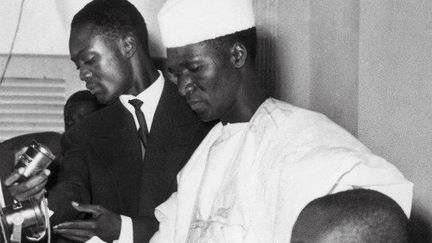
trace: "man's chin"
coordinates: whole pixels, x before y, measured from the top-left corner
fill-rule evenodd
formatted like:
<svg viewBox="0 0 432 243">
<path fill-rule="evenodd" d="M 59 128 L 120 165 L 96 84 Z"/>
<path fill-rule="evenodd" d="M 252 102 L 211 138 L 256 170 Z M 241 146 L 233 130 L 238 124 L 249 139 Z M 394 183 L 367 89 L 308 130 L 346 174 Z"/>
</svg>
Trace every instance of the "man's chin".
<svg viewBox="0 0 432 243">
<path fill-rule="evenodd" d="M 112 103 L 114 101 L 109 101 L 101 99 L 97 99 L 98 102 L 103 105 L 108 105 Z"/>
<path fill-rule="evenodd" d="M 96 94 L 95 95 L 97 100 L 100 104 L 107 105 L 114 103 L 115 99 L 116 100 L 115 98 L 111 98 L 103 96 Z"/>
<path fill-rule="evenodd" d="M 217 120 L 217 118 L 215 118 L 208 114 L 204 112 L 195 112 L 200 120 L 204 122 L 211 122 Z"/>
</svg>

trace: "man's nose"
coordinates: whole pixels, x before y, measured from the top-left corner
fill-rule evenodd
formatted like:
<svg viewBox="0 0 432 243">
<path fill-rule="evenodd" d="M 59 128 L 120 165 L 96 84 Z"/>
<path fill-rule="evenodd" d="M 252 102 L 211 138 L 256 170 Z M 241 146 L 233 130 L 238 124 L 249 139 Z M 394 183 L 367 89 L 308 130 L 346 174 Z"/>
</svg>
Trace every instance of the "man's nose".
<svg viewBox="0 0 432 243">
<path fill-rule="evenodd" d="M 179 78 L 178 83 L 178 89 L 180 94 L 184 96 L 185 96 L 189 93 L 190 93 L 195 89 L 195 85 L 192 79 L 187 75 L 186 75 L 183 77 Z"/>
<path fill-rule="evenodd" d="M 82 68 L 80 70 L 79 76 L 82 81 L 88 81 L 92 76 L 92 74 L 88 69 Z"/>
</svg>

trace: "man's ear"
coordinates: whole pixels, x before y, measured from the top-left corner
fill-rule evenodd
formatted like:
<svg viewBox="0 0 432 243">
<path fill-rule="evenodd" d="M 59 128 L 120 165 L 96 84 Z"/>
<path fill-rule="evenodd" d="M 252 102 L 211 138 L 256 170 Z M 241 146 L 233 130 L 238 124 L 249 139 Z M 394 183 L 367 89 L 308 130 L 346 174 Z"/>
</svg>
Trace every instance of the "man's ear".
<svg viewBox="0 0 432 243">
<path fill-rule="evenodd" d="M 135 54 L 137 46 L 137 42 L 135 38 L 134 37 L 130 35 L 126 35 L 122 40 L 121 44 L 122 46 L 122 50 L 126 57 L 131 57 Z"/>
<path fill-rule="evenodd" d="M 243 67 L 247 59 L 247 50 L 245 46 L 241 43 L 240 42 L 236 42 L 231 48 L 231 61 L 236 68 L 240 68 Z"/>
</svg>

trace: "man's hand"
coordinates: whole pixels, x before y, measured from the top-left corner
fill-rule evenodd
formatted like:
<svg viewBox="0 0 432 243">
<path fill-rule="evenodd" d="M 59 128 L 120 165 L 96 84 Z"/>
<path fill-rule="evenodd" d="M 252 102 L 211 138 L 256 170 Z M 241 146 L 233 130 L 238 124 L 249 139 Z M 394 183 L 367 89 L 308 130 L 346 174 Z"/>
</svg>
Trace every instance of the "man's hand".
<svg viewBox="0 0 432 243">
<path fill-rule="evenodd" d="M 4 182 L 5 186 L 8 187 L 9 192 L 13 198 L 19 201 L 23 201 L 28 199 L 34 197 L 38 199 L 41 199 L 45 192 L 45 187 L 50 171 L 46 169 L 28 179 L 28 180 L 19 183 L 18 181 L 22 176 L 22 170 L 25 168 L 21 168 L 17 171 L 15 170 Z"/>
<path fill-rule="evenodd" d="M 88 220 L 81 220 L 69 222 L 65 222 L 60 224 L 53 227 L 55 233 L 72 240 L 83 242 L 87 241 L 94 236 L 97 236 L 106 242 L 111 242 L 118 239 L 120 234 L 121 226 L 121 219 L 120 215 L 114 213 L 98 205 L 79 204 L 75 202 L 72 202 L 72 206 L 78 211 L 81 212 L 92 213 L 92 218 Z"/>
</svg>

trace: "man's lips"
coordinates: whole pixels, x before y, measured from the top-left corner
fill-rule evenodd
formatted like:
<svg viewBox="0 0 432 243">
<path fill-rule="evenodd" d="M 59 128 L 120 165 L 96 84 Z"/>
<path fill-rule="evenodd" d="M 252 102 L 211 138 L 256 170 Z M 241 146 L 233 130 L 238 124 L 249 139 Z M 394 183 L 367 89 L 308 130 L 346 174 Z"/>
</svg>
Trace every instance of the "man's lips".
<svg viewBox="0 0 432 243">
<path fill-rule="evenodd" d="M 194 110 L 198 109 L 199 107 L 203 105 L 203 101 L 199 99 L 188 99 L 188 103 L 190 107 Z"/>
</svg>

